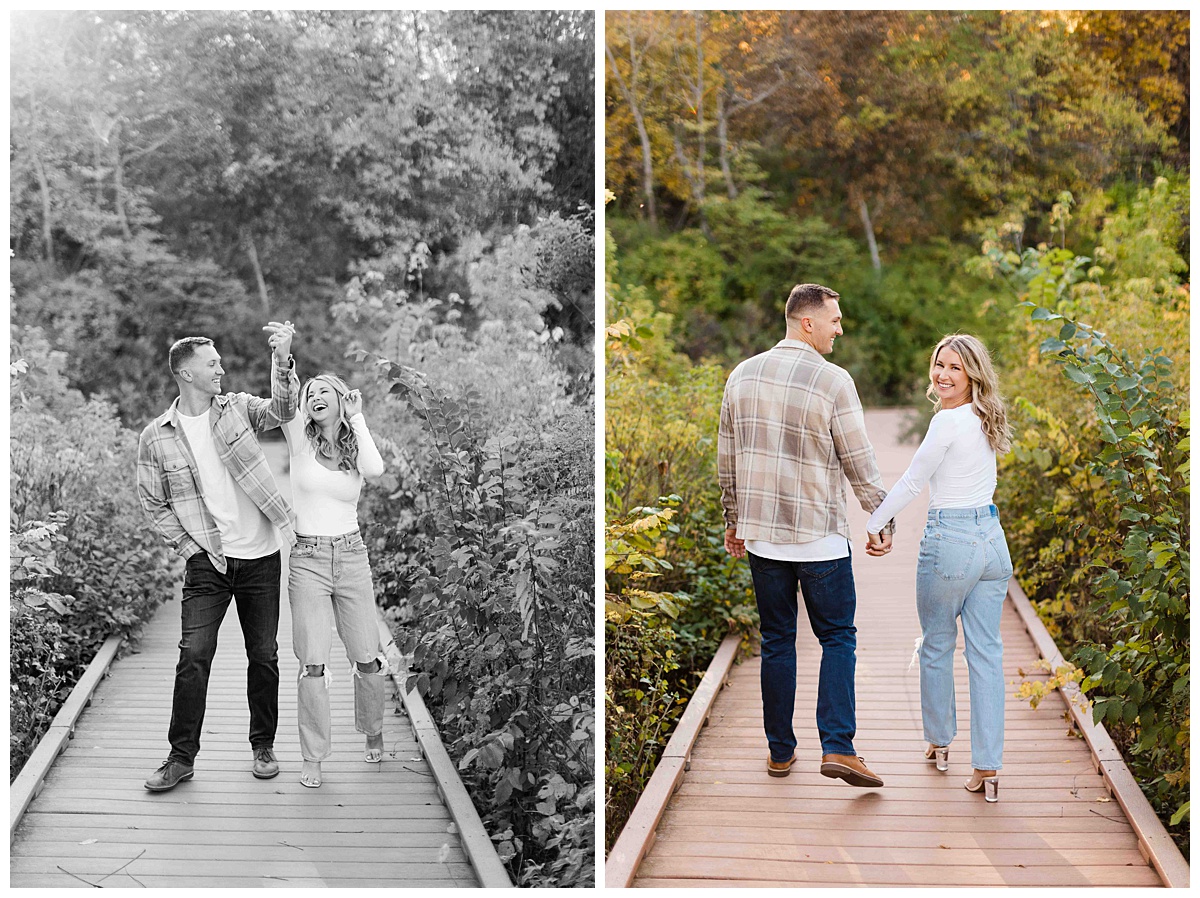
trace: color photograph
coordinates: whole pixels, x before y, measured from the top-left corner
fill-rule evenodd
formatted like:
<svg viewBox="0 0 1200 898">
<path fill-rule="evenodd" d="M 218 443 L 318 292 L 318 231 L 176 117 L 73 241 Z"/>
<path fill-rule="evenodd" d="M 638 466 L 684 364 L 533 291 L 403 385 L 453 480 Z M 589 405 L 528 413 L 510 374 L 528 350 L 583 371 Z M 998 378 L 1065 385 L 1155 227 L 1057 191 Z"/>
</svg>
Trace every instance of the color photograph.
<svg viewBox="0 0 1200 898">
<path fill-rule="evenodd" d="M 608 11 L 604 14 L 605 180 L 604 515 L 604 881 L 606 888 L 1188 886 L 1190 846 L 1190 220 L 1190 24 L 1188 11 Z"/>
</svg>

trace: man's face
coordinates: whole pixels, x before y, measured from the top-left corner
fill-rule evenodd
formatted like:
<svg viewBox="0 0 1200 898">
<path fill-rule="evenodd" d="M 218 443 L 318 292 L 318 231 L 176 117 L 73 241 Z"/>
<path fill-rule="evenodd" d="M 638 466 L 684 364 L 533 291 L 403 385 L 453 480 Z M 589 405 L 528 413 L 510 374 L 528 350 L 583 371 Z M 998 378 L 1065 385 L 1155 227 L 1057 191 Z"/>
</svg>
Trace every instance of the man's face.
<svg viewBox="0 0 1200 898">
<path fill-rule="evenodd" d="M 803 316 L 810 320 L 812 325 L 811 340 L 813 346 L 823 355 L 827 355 L 832 352 L 835 339 L 842 334 L 840 305 L 836 299 L 826 299 L 823 306 L 809 315 Z"/>
<path fill-rule="evenodd" d="M 224 373 L 219 354 L 213 345 L 200 345 L 180 370 L 181 379 L 202 393 L 215 396 L 221 393 L 221 379 Z"/>
</svg>

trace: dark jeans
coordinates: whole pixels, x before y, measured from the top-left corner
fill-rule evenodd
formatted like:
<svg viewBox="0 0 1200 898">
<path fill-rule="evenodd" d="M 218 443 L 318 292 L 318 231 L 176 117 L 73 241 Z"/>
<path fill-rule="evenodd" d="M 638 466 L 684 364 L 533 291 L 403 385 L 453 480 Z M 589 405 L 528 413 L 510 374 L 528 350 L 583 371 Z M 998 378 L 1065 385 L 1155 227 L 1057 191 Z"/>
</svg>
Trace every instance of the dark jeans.
<svg viewBox="0 0 1200 898">
<path fill-rule="evenodd" d="M 176 672 L 171 721 L 168 736 L 171 745 L 170 758 L 191 765 L 198 751 L 206 705 L 206 696 L 212 660 L 216 652 L 218 632 L 231 600 L 235 598 L 247 656 L 247 696 L 250 714 L 249 740 L 252 748 L 272 747 L 277 729 L 279 677 L 277 646 L 280 591 L 281 561 L 279 552 L 257 559 L 226 558 L 228 569 L 224 575 L 214 567 L 206 552 L 200 551 L 188 559 L 183 590 L 180 654 Z"/>
<path fill-rule="evenodd" d="M 853 738 L 855 734 L 855 693 L 854 688 L 856 633 L 854 622 L 856 598 L 850 557 L 827 561 L 807 562 L 778 561 L 747 553 L 752 574 L 762 633 L 761 678 L 764 726 L 772 759 L 783 762 L 791 757 L 797 743 L 792 724 L 796 686 L 797 587 L 802 593 L 812 630 L 822 646 L 816 713 L 816 720 L 823 753 L 854 755 Z"/>
</svg>

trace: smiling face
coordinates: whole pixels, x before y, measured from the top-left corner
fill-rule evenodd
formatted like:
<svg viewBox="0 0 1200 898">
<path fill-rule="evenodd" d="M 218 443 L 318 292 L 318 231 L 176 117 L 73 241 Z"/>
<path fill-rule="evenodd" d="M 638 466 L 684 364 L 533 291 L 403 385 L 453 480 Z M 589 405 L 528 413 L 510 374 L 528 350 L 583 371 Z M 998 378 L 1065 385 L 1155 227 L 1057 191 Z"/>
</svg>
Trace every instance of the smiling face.
<svg viewBox="0 0 1200 898">
<path fill-rule="evenodd" d="M 336 423 L 342 416 L 342 398 L 338 390 L 329 382 L 320 378 L 314 378 L 306 387 L 302 403 L 303 412 L 319 426 Z"/>
<path fill-rule="evenodd" d="M 934 389 L 943 409 L 956 408 L 971 401 L 971 384 L 959 353 L 947 346 L 942 348 L 937 354 L 932 367 L 931 378 Z"/>
<path fill-rule="evenodd" d="M 826 299 L 821 307 L 810 314 L 802 316 L 811 322 L 811 330 L 807 332 L 807 341 L 823 355 L 827 355 L 832 352 L 835 339 L 843 334 L 841 323 L 842 317 L 838 300 L 834 299 Z"/>
<path fill-rule="evenodd" d="M 201 345 L 196 347 L 192 355 L 180 366 L 178 375 L 181 381 L 200 393 L 210 396 L 218 396 L 221 392 L 221 382 L 224 372 L 219 354 L 213 345 Z"/>
</svg>

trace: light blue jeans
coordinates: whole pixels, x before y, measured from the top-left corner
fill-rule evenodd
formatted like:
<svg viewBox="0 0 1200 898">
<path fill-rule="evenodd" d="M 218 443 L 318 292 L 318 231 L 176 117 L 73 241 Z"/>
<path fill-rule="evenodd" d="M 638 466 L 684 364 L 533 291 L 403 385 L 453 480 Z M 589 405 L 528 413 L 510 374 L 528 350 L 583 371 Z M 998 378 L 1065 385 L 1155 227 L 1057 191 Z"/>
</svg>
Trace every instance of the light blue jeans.
<svg viewBox="0 0 1200 898">
<path fill-rule="evenodd" d="M 1001 770 L 1004 727 L 1004 694 L 1003 649 L 1000 630 L 1001 612 L 1013 566 L 995 505 L 971 509 L 930 509 L 919 553 L 916 584 L 917 608 L 923 636 L 919 653 L 922 713 L 924 737 L 930 744 L 949 746 L 957 732 L 953 661 L 958 631 L 957 619 L 962 620 L 971 704 L 970 724 L 972 766 L 980 770 Z"/>
<path fill-rule="evenodd" d="M 289 596 L 292 612 L 293 648 L 300 665 L 298 684 L 298 726 L 303 759 L 320 762 L 330 755 L 330 707 L 328 688 L 331 678 L 329 665 L 334 624 L 350 659 L 354 687 L 356 731 L 373 736 L 381 733 L 388 667 L 382 651 L 370 568 L 366 548 L 358 531 L 333 537 L 299 535 L 289 557 Z M 379 660 L 378 671 L 365 672 L 358 666 Z M 315 676 L 311 675 L 318 665 L 324 670 Z"/>
</svg>

